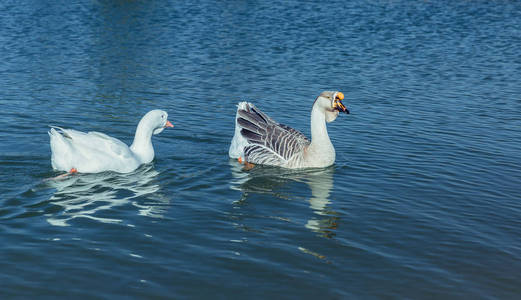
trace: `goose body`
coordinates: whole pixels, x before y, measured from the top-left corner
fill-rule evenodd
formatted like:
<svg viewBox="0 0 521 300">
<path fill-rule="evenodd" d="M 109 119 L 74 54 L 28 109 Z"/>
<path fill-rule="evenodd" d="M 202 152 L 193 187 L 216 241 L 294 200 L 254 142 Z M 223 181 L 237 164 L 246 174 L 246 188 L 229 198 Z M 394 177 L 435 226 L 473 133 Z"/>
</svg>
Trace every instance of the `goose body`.
<svg viewBox="0 0 521 300">
<path fill-rule="evenodd" d="M 247 102 L 239 102 L 235 120 L 235 132 L 229 150 L 229 156 L 236 159 L 243 160 L 249 163 L 270 165 L 291 168 L 327 167 L 335 162 L 335 150 L 329 138 L 327 130 L 326 123 L 336 119 L 340 111 L 349 113 L 342 101 L 344 97 L 341 92 L 325 91 L 320 94 L 314 102 L 311 114 L 311 141 L 299 131 L 275 121 L 268 116 L 251 103 Z"/>
<path fill-rule="evenodd" d="M 167 120 L 168 114 L 161 110 L 152 110 L 146 114 L 140 121 L 137 127 L 133 143 L 130 147 L 124 143 L 103 133 L 97 132 L 91 132 L 85 133 L 80 131 L 69 129 L 65 129 L 58 127 L 52 127 L 48 133 L 50 137 L 51 157 L 51 163 L 54 170 L 64 171 L 75 170 L 82 173 L 94 173 L 106 171 L 113 171 L 121 173 L 132 172 L 142 164 L 148 163 L 152 161 L 154 157 L 154 151 L 151 140 L 151 135 L 160 133 L 165 128 L 174 126 Z"/>
</svg>

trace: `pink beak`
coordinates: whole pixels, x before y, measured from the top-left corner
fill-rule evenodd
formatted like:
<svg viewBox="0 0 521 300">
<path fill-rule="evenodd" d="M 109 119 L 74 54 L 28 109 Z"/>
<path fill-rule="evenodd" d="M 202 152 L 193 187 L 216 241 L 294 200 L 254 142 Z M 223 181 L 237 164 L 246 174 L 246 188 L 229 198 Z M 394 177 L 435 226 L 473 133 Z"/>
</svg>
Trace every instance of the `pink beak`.
<svg viewBox="0 0 521 300">
<path fill-rule="evenodd" d="M 167 127 L 172 127 L 173 129 L 174 125 L 169 121 L 167 121 L 164 127 L 166 128 Z"/>
</svg>

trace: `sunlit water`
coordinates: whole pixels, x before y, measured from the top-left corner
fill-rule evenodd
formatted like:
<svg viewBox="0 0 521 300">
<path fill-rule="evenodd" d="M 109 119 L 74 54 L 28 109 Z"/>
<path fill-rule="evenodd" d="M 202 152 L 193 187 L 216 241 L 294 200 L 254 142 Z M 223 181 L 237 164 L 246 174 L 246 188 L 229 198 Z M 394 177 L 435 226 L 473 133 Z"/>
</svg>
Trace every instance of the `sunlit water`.
<svg viewBox="0 0 521 300">
<path fill-rule="evenodd" d="M 0 293 L 4 297 L 101 297 L 109 299 L 132 297 L 269 298 L 484 298 L 515 299 L 521 295 L 521 173 L 521 3 L 517 1 L 423 1 L 243 2 L 239 1 L 183 3 L 161 1 L 5 2 L 0 5 Z M 270 116 L 309 135 L 309 114 L 314 99 L 322 90 L 342 90 L 351 115 L 343 115 L 327 126 L 338 156 L 335 165 L 324 169 L 294 171 L 258 166 L 247 172 L 226 156 L 232 135 L 236 103 L 241 100 L 253 101 Z M 165 109 L 176 127 L 154 137 L 156 161 L 129 174 L 79 174 L 63 180 L 49 179 L 60 174 L 51 169 L 47 130 L 49 124 L 86 131 L 101 131 L 130 144 L 136 124 L 144 113 L 153 108 Z"/>
</svg>

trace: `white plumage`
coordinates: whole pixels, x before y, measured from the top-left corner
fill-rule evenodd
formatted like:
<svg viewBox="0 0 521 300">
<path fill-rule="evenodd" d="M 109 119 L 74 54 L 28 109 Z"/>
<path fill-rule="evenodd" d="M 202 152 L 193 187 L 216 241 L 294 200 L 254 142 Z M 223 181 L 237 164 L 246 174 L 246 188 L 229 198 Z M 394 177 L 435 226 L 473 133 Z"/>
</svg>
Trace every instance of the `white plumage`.
<svg viewBox="0 0 521 300">
<path fill-rule="evenodd" d="M 342 101 L 344 96 L 341 92 L 325 91 L 320 94 L 314 102 L 311 114 L 311 131 L 312 139 L 310 140 L 300 132 L 294 129 L 273 120 L 249 102 L 239 102 L 235 122 L 235 132 L 229 150 L 229 157 L 238 158 L 249 163 L 271 165 L 290 168 L 327 167 L 335 162 L 335 151 L 327 133 L 326 122 L 331 122 L 337 118 L 339 111 L 349 113 Z"/>
<path fill-rule="evenodd" d="M 152 161 L 154 157 L 154 151 L 151 140 L 152 134 L 158 134 L 166 127 L 174 127 L 167 119 L 168 114 L 161 110 L 152 110 L 145 115 L 140 121 L 137 127 L 133 144 L 129 147 L 124 143 L 119 140 L 99 132 L 90 132 L 86 133 L 70 129 L 65 129 L 58 127 L 54 127 L 49 131 L 51 152 L 52 152 L 51 159 L 52 166 L 55 170 L 68 171 L 75 168 L 78 172 L 85 173 L 95 173 L 105 171 L 113 171 L 121 173 L 125 173 L 130 172 L 136 169 L 142 164 L 148 163 Z"/>
</svg>

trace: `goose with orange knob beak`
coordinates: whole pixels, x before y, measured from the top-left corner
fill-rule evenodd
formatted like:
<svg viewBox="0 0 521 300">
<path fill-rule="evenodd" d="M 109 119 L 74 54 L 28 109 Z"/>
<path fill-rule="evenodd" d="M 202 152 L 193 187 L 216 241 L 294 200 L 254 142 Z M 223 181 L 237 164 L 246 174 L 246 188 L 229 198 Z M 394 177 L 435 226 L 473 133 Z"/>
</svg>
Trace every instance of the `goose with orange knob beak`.
<svg viewBox="0 0 521 300">
<path fill-rule="evenodd" d="M 337 91 L 324 91 L 314 101 L 311 113 L 311 139 L 307 138 L 304 134 L 290 127 L 277 122 L 263 112 L 250 102 L 239 102 L 235 120 L 235 132 L 229 150 L 229 156 L 242 163 L 270 165 L 293 169 L 300 168 L 325 167 L 332 165 L 335 161 L 336 156 L 335 151 L 328 134 L 326 124 L 335 120 L 341 112 L 347 114 L 351 113 L 343 103 L 344 93 Z"/>
</svg>

